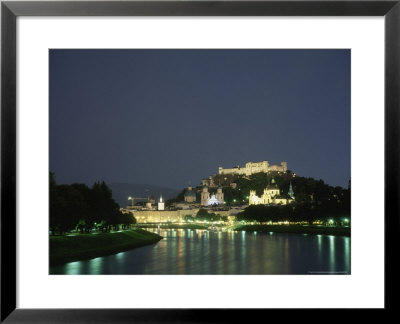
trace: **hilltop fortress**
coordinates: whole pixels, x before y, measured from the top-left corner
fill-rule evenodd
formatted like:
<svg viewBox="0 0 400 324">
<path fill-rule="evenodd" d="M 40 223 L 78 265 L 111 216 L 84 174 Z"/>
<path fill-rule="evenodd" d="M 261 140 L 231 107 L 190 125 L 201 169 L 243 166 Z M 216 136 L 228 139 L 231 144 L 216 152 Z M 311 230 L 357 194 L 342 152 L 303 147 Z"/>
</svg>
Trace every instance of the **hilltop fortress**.
<svg viewBox="0 0 400 324">
<path fill-rule="evenodd" d="M 241 174 L 249 176 L 250 175 L 261 172 L 267 173 L 272 171 L 285 172 L 287 171 L 287 162 L 283 162 L 282 161 L 280 165 L 269 165 L 268 161 L 263 161 L 259 162 L 247 162 L 244 167 L 242 167 L 238 166 L 233 168 L 227 169 L 222 168 L 224 167 L 220 167 L 219 166 L 218 171 L 220 175 L 225 174 L 235 174 L 239 175 Z"/>
<path fill-rule="evenodd" d="M 227 216 L 229 221 L 234 221 L 237 214 L 249 205 L 286 205 L 295 202 L 294 194 L 291 182 L 288 193 L 282 193 L 274 179 L 274 175 L 279 176 L 287 172 L 287 162 L 283 162 L 279 165 L 270 165 L 267 160 L 259 162 L 247 162 L 244 167 L 238 166 L 230 169 L 218 168 L 218 175 L 215 174 L 207 179 L 203 179 L 200 185 L 194 188 L 190 185 L 186 188 L 181 197 L 182 200 L 173 202 L 171 206 L 166 209 L 161 196 L 157 206 L 154 199 L 146 203 L 146 207 L 138 206 L 129 206 L 123 211 L 133 213 L 138 223 L 177 222 L 184 222 L 185 216 L 190 216 L 195 217 L 200 209 L 214 210 L 221 216 Z M 256 190 L 252 188 L 242 197 L 236 202 L 237 197 L 232 197 L 232 191 L 240 190 L 235 182 L 239 176 L 249 176 L 258 173 L 266 173 L 267 180 L 271 178 L 260 197 L 256 195 Z M 295 177 L 294 172 L 286 175 L 286 177 Z M 226 200 L 224 189 L 228 194 L 228 200 Z"/>
</svg>

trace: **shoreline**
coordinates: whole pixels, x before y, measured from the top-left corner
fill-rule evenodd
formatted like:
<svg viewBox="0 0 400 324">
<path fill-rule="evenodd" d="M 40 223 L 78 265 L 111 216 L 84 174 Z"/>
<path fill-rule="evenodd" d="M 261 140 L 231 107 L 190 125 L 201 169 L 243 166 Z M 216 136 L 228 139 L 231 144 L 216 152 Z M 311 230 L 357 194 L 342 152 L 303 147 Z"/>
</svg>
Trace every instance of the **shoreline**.
<svg viewBox="0 0 400 324">
<path fill-rule="evenodd" d="M 204 225 L 206 224 L 164 224 L 159 226 L 162 229 L 206 229 L 211 226 L 210 224 Z M 143 229 L 150 228 L 157 228 L 158 226 L 157 224 L 148 224 L 144 225 L 138 225 L 138 227 Z"/>
<path fill-rule="evenodd" d="M 69 235 L 63 236 L 49 236 L 49 248 L 50 252 L 49 259 L 49 265 L 54 266 L 76 261 L 81 261 L 110 255 L 159 242 L 163 237 L 157 234 L 140 229 L 128 230 L 119 232 Z"/>
<path fill-rule="evenodd" d="M 267 233 L 272 232 L 278 233 L 299 234 L 322 235 L 327 235 L 342 236 L 351 237 L 351 227 L 324 226 L 312 225 L 263 225 L 259 224 L 255 225 L 250 225 L 244 224 L 242 225 L 235 225 L 229 228 L 230 230 L 237 231 L 241 231 L 252 232 L 254 231 Z M 167 225 L 161 225 L 160 228 L 163 229 L 199 229 L 208 230 L 211 225 L 189 224 L 171 224 Z M 140 227 L 144 229 L 149 228 L 157 228 L 157 225 L 154 224 L 148 225 L 143 225 Z M 216 225 L 217 228 L 225 226 L 222 225 Z"/>
<path fill-rule="evenodd" d="M 326 235 L 341 236 L 351 237 L 351 227 L 333 227 L 317 226 L 287 225 L 239 225 L 232 230 L 239 231 L 249 231 L 266 232 L 296 234 Z"/>
</svg>

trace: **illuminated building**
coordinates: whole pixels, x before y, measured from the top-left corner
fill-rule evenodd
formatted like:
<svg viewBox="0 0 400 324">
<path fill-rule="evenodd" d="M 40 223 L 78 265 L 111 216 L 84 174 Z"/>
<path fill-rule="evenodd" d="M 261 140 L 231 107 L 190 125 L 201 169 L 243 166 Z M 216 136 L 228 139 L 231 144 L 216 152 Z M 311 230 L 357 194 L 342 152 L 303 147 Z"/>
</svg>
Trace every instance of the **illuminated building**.
<svg viewBox="0 0 400 324">
<path fill-rule="evenodd" d="M 208 191 L 208 187 L 206 186 L 204 186 L 201 193 L 201 204 L 202 206 L 206 206 L 209 199 L 210 199 L 210 195 Z"/>
<path fill-rule="evenodd" d="M 280 190 L 276 184 L 274 178 L 273 178 L 270 185 L 265 188 L 262 196 L 258 197 L 255 190 L 250 190 L 249 201 L 249 205 L 267 204 L 276 204 L 285 205 L 290 203 L 294 201 L 291 195 L 281 195 Z M 289 193 L 291 189 L 293 196 L 294 194 L 290 183 L 290 185 Z"/>
<path fill-rule="evenodd" d="M 190 185 L 187 189 L 187 190 L 184 195 L 184 201 L 189 203 L 197 201 L 196 200 L 196 193 L 193 191 L 191 186 Z"/>
<path fill-rule="evenodd" d="M 224 200 L 224 195 L 222 191 L 222 187 L 220 184 L 217 190 L 216 197 L 217 201 L 218 199 L 218 204 L 223 204 Z"/>
<path fill-rule="evenodd" d="M 214 180 L 212 176 L 208 176 L 210 177 L 207 179 L 203 179 L 201 183 L 201 185 L 205 186 L 214 187 L 216 186 L 214 182 Z"/>
<path fill-rule="evenodd" d="M 242 167 L 238 166 L 233 168 L 227 169 L 226 169 L 220 166 L 218 171 L 220 175 L 223 174 L 236 174 L 240 175 L 241 174 L 249 176 L 250 175 L 256 173 L 262 172 L 267 173 L 272 171 L 285 172 L 287 171 L 287 162 L 283 162 L 282 161 L 280 165 L 269 165 L 268 161 L 262 161 L 260 162 L 247 162 L 244 167 Z"/>
<path fill-rule="evenodd" d="M 206 202 L 207 206 L 218 205 L 219 203 L 218 199 L 217 199 L 215 194 L 213 194 L 209 200 L 208 198 L 207 204 Z"/>
<path fill-rule="evenodd" d="M 210 194 L 208 191 L 208 187 L 206 186 L 204 186 L 201 195 L 201 205 L 203 206 L 222 205 L 223 205 L 224 199 L 224 195 L 222 191 L 222 186 L 219 186 L 217 190 L 216 194 L 213 194 L 210 199 Z"/>
<path fill-rule="evenodd" d="M 162 196 L 162 194 L 159 199 L 158 206 L 158 210 L 164 210 L 164 202 Z"/>
</svg>

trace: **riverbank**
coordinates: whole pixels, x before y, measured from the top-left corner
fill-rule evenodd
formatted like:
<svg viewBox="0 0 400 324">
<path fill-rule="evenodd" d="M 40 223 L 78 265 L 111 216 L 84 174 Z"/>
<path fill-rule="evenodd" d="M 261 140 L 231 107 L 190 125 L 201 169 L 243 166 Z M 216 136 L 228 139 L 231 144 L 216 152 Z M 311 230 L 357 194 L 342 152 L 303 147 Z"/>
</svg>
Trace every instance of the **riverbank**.
<svg viewBox="0 0 400 324">
<path fill-rule="evenodd" d="M 286 233 L 305 234 L 326 235 L 345 236 L 350 237 L 351 233 L 351 227 L 344 227 L 322 226 L 313 226 L 291 225 L 239 225 L 232 229 L 238 231 L 252 231 L 263 232 Z"/>
<path fill-rule="evenodd" d="M 206 229 L 211 226 L 209 224 L 205 225 L 201 224 L 163 224 L 159 226 L 162 229 L 193 229 L 191 230 L 200 229 Z M 137 225 L 141 228 L 157 228 L 158 226 L 158 224 L 148 224 L 144 225 Z"/>
<path fill-rule="evenodd" d="M 61 264 L 74 261 L 83 260 L 109 255 L 158 242 L 163 238 L 160 235 L 140 229 L 136 229 L 134 230 L 107 233 L 89 234 L 81 234 L 62 236 L 50 236 L 49 242 L 50 244 L 50 265 Z"/>
</svg>

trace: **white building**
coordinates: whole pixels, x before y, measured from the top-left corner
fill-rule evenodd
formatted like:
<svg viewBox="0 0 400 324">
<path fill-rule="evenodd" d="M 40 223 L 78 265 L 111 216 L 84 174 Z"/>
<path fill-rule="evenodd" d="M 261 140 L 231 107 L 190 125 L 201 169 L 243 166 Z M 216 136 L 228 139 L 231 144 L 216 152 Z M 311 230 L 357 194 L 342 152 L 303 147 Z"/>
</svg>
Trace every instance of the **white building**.
<svg viewBox="0 0 400 324">
<path fill-rule="evenodd" d="M 256 191 L 254 190 L 250 190 L 249 201 L 249 205 L 268 204 L 278 204 L 285 205 L 290 203 L 294 201 L 294 200 L 291 196 L 281 195 L 278 187 L 276 184 L 274 179 L 272 179 L 271 184 L 267 186 L 268 187 L 264 189 L 263 195 L 260 197 L 256 195 Z M 290 186 L 290 190 L 292 190 L 291 185 Z"/>
<path fill-rule="evenodd" d="M 218 171 L 220 175 L 223 174 L 241 174 L 249 176 L 250 175 L 256 173 L 262 172 L 267 173 L 272 171 L 285 172 L 287 171 L 287 162 L 283 162 L 282 161 L 280 165 L 271 165 L 266 161 L 263 161 L 259 162 L 247 162 L 244 167 L 242 167 L 238 166 L 233 168 L 225 169 L 223 167 L 219 167 Z"/>
<path fill-rule="evenodd" d="M 206 206 L 219 205 L 224 203 L 224 195 L 222 190 L 222 186 L 219 186 L 216 193 L 217 194 L 213 194 L 210 199 L 210 194 L 208 191 L 208 187 L 206 186 L 204 186 L 201 195 L 201 204 L 202 206 Z"/>
<path fill-rule="evenodd" d="M 164 200 L 163 199 L 162 194 L 159 199 L 158 206 L 158 210 L 164 210 L 165 208 Z"/>
<path fill-rule="evenodd" d="M 211 198 L 209 199 L 208 200 L 206 204 L 208 205 L 206 206 L 218 205 L 219 203 L 218 199 L 217 199 L 215 194 L 211 195 Z"/>
</svg>

